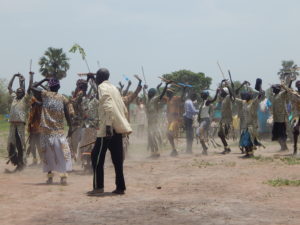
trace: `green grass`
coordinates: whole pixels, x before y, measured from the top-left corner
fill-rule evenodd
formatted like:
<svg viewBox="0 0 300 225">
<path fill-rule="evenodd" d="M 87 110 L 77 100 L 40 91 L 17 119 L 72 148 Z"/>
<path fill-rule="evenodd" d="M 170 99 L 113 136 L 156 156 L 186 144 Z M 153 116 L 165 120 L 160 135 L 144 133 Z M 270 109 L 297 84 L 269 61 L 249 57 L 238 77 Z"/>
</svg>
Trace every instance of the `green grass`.
<svg viewBox="0 0 300 225">
<path fill-rule="evenodd" d="M 300 158 L 290 157 L 287 157 L 279 159 L 286 164 L 289 165 L 295 165 L 300 164 Z"/>
<path fill-rule="evenodd" d="M 192 167 L 205 168 L 208 166 L 214 166 L 215 164 L 202 160 L 194 159 L 192 164 L 191 165 Z"/>
<path fill-rule="evenodd" d="M 0 120 L 0 132 L 8 132 L 9 128 L 9 122 L 8 122 L 5 120 Z"/>
<path fill-rule="evenodd" d="M 271 157 L 267 157 L 259 155 L 260 156 L 255 156 L 252 158 L 261 162 L 273 162 L 274 160 L 275 159 Z"/>
<path fill-rule="evenodd" d="M 300 180 L 291 180 L 279 178 L 276 179 L 270 180 L 269 179 L 266 183 L 274 187 L 287 186 L 300 186 Z"/>
</svg>

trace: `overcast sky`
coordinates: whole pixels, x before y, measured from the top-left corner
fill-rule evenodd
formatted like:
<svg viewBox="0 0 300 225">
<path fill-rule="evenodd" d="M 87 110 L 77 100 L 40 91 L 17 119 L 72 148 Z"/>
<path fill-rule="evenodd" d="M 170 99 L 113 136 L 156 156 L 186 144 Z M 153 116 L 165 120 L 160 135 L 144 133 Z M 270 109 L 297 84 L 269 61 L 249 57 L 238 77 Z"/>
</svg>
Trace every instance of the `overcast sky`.
<svg viewBox="0 0 300 225">
<path fill-rule="evenodd" d="M 111 80 L 115 85 L 125 75 L 131 78 L 133 74 L 141 74 L 141 66 L 143 65 L 147 81 L 151 87 L 159 82 L 158 76 L 181 69 L 187 69 L 197 72 L 202 72 L 213 78 L 213 89 L 222 78 L 216 63 L 218 60 L 225 71 L 230 68 L 234 80 L 247 80 L 253 83 L 257 77 L 262 77 L 265 88 L 269 83 L 278 83 L 277 73 L 283 60 L 293 59 L 296 63 L 300 64 L 300 53 L 299 49 L 300 33 L 300 1 L 294 0 L 156 0 L 147 1 L 136 0 L 0 0 L 0 78 L 9 79 L 16 71 L 28 75 L 30 58 L 33 60 L 33 71 L 38 72 L 38 61 L 48 47 L 62 48 L 67 52 L 74 43 L 78 43 L 85 49 L 91 69 L 96 72 L 98 59 L 101 66 L 108 68 L 111 73 Z M 69 94 L 74 88 L 78 72 L 87 72 L 87 69 L 79 54 L 68 53 L 71 67 L 68 73 L 68 77 L 62 81 L 62 92 Z"/>
</svg>

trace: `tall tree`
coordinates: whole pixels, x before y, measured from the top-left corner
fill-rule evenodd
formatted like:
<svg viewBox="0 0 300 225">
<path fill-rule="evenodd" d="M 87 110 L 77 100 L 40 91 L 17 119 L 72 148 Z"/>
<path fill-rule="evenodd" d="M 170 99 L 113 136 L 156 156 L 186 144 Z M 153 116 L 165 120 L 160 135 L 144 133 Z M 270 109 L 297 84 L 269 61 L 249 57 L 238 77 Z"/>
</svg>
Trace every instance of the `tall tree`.
<svg viewBox="0 0 300 225">
<path fill-rule="evenodd" d="M 69 59 L 64 52 L 62 48 L 54 48 L 50 47 L 45 51 L 44 56 L 41 57 L 39 61 L 40 69 L 41 74 L 46 77 L 54 77 L 60 80 L 61 79 L 65 77 L 66 77 L 68 69 L 70 68 L 69 61 Z"/>
<path fill-rule="evenodd" d="M 196 73 L 189 70 L 181 70 L 168 74 L 164 74 L 163 77 L 164 78 L 168 80 L 172 80 L 176 82 L 177 83 L 181 83 L 185 84 L 192 85 L 192 90 L 197 93 L 200 93 L 202 90 L 209 89 L 209 88 L 211 84 L 212 78 L 208 77 L 206 77 L 204 73 Z M 179 90 L 179 88 L 174 88 L 177 90 Z"/>
<path fill-rule="evenodd" d="M 299 74 L 297 71 L 299 70 L 297 65 L 296 64 L 295 65 L 293 60 L 283 60 L 282 63 L 282 67 L 279 71 L 278 73 L 280 80 L 285 80 L 287 75 L 290 75 L 292 78 L 297 79 L 295 78 L 300 75 Z"/>
</svg>

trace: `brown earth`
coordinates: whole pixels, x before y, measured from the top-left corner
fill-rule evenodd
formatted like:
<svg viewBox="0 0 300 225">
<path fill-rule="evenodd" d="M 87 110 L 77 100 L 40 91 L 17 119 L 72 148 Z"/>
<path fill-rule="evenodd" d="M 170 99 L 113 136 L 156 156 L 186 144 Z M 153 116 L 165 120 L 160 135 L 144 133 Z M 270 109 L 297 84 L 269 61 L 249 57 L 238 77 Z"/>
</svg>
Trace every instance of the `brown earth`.
<svg viewBox="0 0 300 225">
<path fill-rule="evenodd" d="M 265 149 L 256 150 L 255 154 L 271 157 L 271 160 L 249 159 L 239 159 L 240 154 L 238 148 L 234 146 L 232 154 L 226 155 L 217 154 L 222 149 L 210 149 L 209 156 L 180 154 L 177 158 L 170 157 L 168 151 L 163 152 L 161 157 L 157 160 L 147 159 L 145 145 L 139 142 L 132 144 L 130 154 L 125 163 L 125 175 L 127 187 L 126 196 L 112 196 L 107 193 L 102 197 L 89 197 L 84 193 L 92 189 L 92 175 L 84 175 L 79 165 L 75 166 L 75 171 L 71 173 L 68 179 L 68 186 L 52 185 L 45 185 L 46 176 L 41 171 L 41 167 L 27 167 L 24 171 L 13 174 L 4 173 L 5 168 L 14 169 L 6 164 L 4 159 L 0 159 L 0 225 L 11 225 L 20 224 L 24 225 L 67 224 L 105 224 L 109 225 L 122 224 L 130 225 L 135 224 L 235 224 L 239 225 L 248 224 L 300 224 L 300 187 L 285 186 L 281 187 L 274 187 L 265 183 L 269 180 L 277 178 L 300 179 L 300 165 L 287 165 L 276 157 L 278 146 L 272 144 Z M 108 158 L 106 162 L 105 179 L 106 184 L 105 191 L 109 192 L 114 189 L 114 171 L 111 163 Z M 200 153 L 200 146 L 196 145 L 193 152 Z M 58 175 L 55 181 L 59 181 Z"/>
</svg>

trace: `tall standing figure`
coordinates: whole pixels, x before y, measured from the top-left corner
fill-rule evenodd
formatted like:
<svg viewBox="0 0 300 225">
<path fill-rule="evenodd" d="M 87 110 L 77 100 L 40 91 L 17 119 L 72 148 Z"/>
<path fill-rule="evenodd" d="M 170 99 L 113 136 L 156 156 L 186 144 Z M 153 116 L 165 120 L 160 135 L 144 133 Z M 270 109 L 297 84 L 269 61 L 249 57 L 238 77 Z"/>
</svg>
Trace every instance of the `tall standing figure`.
<svg viewBox="0 0 300 225">
<path fill-rule="evenodd" d="M 202 153 L 203 155 L 207 155 L 207 151 L 208 147 L 207 148 L 206 144 L 208 141 L 208 136 L 211 120 L 213 110 L 212 105 L 212 103 L 216 101 L 219 91 L 219 89 L 218 89 L 214 98 L 215 99 L 209 99 L 209 92 L 207 91 L 202 91 L 201 94 L 202 103 L 199 110 L 198 117 L 200 137 L 200 142 L 202 146 L 203 151 Z"/>
<path fill-rule="evenodd" d="M 240 126 L 241 127 L 240 144 L 239 142 L 240 148 L 246 149 L 245 150 L 245 155 L 241 158 L 250 158 L 254 156 L 254 152 L 253 152 L 256 148 L 256 146 L 260 146 L 261 145 L 259 141 L 258 140 L 257 129 L 258 131 L 258 120 L 257 113 L 260 101 L 262 100 L 264 96 L 264 92 L 261 90 L 257 96 L 253 99 L 253 94 L 250 92 L 244 92 L 243 95 L 243 100 L 238 98 L 235 99 L 235 103 L 236 102 L 238 107 L 241 108 L 241 115 L 243 119 Z"/>
<path fill-rule="evenodd" d="M 65 96 L 57 92 L 60 88 L 60 83 L 58 79 L 53 78 L 49 80 L 47 78 L 35 84 L 32 89 L 34 94 L 38 101 L 42 102 L 42 109 L 40 125 L 40 130 L 41 134 L 40 137 L 43 161 L 43 171 L 47 173 L 48 178 L 47 183 L 52 185 L 53 181 L 53 171 L 56 171 L 60 173 L 61 180 L 60 181 L 62 185 L 67 185 L 67 171 L 71 171 L 72 169 L 71 152 L 68 143 L 64 134 L 64 120 L 65 118 L 69 127 L 69 133 L 72 128 L 71 125 L 71 119 L 74 114 L 73 108 Z M 47 80 L 50 91 L 42 90 L 36 88 L 40 85 Z"/>
<path fill-rule="evenodd" d="M 9 121 L 10 125 L 7 150 L 8 149 L 9 160 L 12 164 L 16 166 L 16 171 L 24 169 L 25 163 L 25 125 L 27 120 L 27 116 L 30 106 L 30 90 L 33 80 L 33 73 L 30 73 L 30 82 L 29 87 L 26 94 L 25 91 L 25 78 L 20 74 L 15 74 L 12 78 L 9 84 L 8 89 L 11 96 L 13 100 L 12 101 L 10 112 L 10 117 Z M 20 86 L 15 93 L 12 89 L 13 84 L 16 77 L 20 78 L 19 79 Z"/>
<path fill-rule="evenodd" d="M 167 117 L 168 123 L 167 132 L 167 136 L 172 148 L 171 156 L 177 156 L 178 154 L 175 143 L 175 138 L 177 138 L 182 121 L 182 115 L 184 106 L 184 100 L 185 92 L 186 88 L 184 87 L 182 91 L 182 95 L 180 96 L 174 96 L 174 91 L 171 89 L 167 89 L 166 93 L 167 105 Z"/>
<path fill-rule="evenodd" d="M 184 115 L 184 121 L 186 132 L 186 153 L 191 154 L 192 152 L 192 146 L 194 137 L 193 118 L 193 117 L 199 113 L 199 110 L 195 109 L 194 103 L 193 102 L 197 99 L 197 95 L 194 93 L 190 93 L 188 97 L 185 102 L 184 107 L 185 113 L 184 111 L 183 117 Z"/>
<path fill-rule="evenodd" d="M 280 151 L 287 151 L 288 149 L 286 142 L 287 138 L 287 131 L 286 133 L 288 119 L 288 115 L 286 106 L 287 98 L 287 91 L 281 89 L 281 85 L 277 84 L 278 85 L 272 85 L 273 95 L 271 96 L 273 120 L 272 137 L 272 141 L 278 141 L 280 145 Z"/>
<path fill-rule="evenodd" d="M 160 157 L 159 148 L 159 143 L 161 136 L 160 137 L 159 126 L 159 113 L 160 109 L 162 106 L 162 99 L 166 91 L 167 87 L 171 82 L 168 83 L 167 82 L 163 92 L 158 96 L 156 96 L 157 92 L 156 89 L 152 88 L 149 89 L 148 93 L 146 93 L 147 85 L 144 85 L 144 100 L 146 111 L 148 123 L 148 147 L 150 148 L 151 152 L 151 158 L 156 158 Z"/>
<path fill-rule="evenodd" d="M 219 128 L 218 135 L 220 138 L 222 142 L 224 147 L 224 152 L 223 150 L 222 154 L 226 154 L 231 152 L 231 150 L 228 145 L 227 140 L 226 140 L 232 128 L 233 119 L 232 116 L 232 106 L 233 96 L 231 91 L 227 84 L 226 83 L 226 87 L 221 88 L 220 92 L 221 104 L 221 119 L 219 124 Z"/>
<path fill-rule="evenodd" d="M 124 194 L 126 189 L 123 171 L 123 135 L 127 135 L 133 132 L 127 119 L 128 113 L 120 93 L 118 89 L 108 81 L 110 74 L 108 70 L 104 68 L 102 68 L 97 71 L 96 78 L 96 82 L 98 86 L 99 106 L 99 125 L 96 142 L 92 151 L 91 157 L 93 169 L 93 190 L 87 193 L 89 195 L 97 195 L 104 192 L 104 168 L 105 156 L 108 148 L 110 150 L 112 161 L 115 169 L 116 179 L 115 177 L 116 189 L 111 193 L 116 194 Z"/>
<path fill-rule="evenodd" d="M 292 104 L 292 119 L 291 123 L 292 127 L 294 151 L 293 152 L 294 155 L 297 155 L 297 146 L 299 134 L 300 126 L 300 81 L 298 81 L 295 83 L 295 87 L 298 89 L 295 91 L 291 89 L 292 82 L 291 81 L 288 89 L 285 85 L 282 85 L 283 88 L 287 91 L 288 91 L 288 97 Z"/>
</svg>

